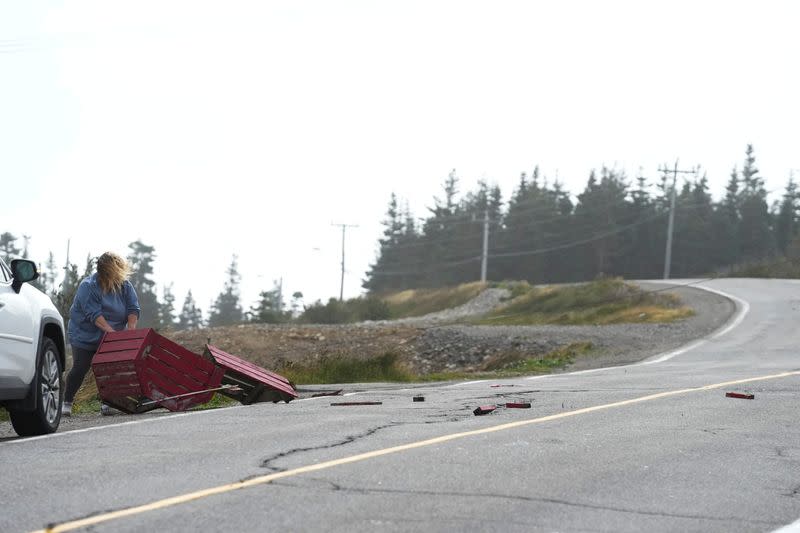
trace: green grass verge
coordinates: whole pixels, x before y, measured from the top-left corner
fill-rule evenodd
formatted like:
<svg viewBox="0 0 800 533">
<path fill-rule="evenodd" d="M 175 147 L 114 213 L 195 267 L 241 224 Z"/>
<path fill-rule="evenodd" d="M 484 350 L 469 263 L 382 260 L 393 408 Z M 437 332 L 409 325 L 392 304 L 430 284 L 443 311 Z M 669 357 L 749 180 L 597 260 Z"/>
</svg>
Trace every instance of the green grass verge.
<svg viewBox="0 0 800 533">
<path fill-rule="evenodd" d="M 691 316 L 694 311 L 682 306 L 676 297 L 661 293 L 646 292 L 637 286 L 618 279 L 603 279 L 583 284 L 525 289 L 524 285 L 516 285 L 517 296 L 506 305 L 479 319 L 475 323 L 493 325 L 520 325 L 543 324 L 578 325 L 590 324 L 596 325 L 623 323 L 668 322 Z"/>
</svg>

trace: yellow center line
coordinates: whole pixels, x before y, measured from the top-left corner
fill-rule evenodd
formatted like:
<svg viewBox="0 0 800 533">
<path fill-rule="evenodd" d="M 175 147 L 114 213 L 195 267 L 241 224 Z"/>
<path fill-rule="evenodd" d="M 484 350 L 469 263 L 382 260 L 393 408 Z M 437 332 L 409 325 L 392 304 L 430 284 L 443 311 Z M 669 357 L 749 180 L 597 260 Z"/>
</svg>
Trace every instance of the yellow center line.
<svg viewBox="0 0 800 533">
<path fill-rule="evenodd" d="M 711 390 L 736 385 L 800 375 L 800 370 L 719 383 L 698 387 L 669 391 L 611 403 L 594 406 L 537 418 L 507 423 L 480 429 L 450 434 L 438 437 L 382 449 L 261 476 L 244 481 L 232 483 L 188 493 L 129 508 L 53 525 L 32 533 L 57 533 L 69 531 L 117 519 L 162 509 L 224 493 L 268 483 L 277 480 L 397 453 L 478 435 L 487 434 L 594 412 L 619 407 L 695 392 Z"/>
</svg>

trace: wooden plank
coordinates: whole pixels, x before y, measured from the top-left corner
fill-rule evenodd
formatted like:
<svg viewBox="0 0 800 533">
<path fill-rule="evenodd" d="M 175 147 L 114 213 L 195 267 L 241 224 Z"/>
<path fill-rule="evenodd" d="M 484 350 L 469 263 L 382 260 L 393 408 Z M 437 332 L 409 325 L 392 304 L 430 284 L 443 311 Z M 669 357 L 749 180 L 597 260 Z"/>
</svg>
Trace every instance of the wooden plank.
<svg viewBox="0 0 800 533">
<path fill-rule="evenodd" d="M 188 389 L 187 392 L 208 388 L 205 382 L 196 379 L 192 375 L 181 372 L 174 368 L 162 362 L 162 360 L 148 356 L 146 365 L 151 371 L 156 372 L 172 381 L 180 384 Z"/>
<path fill-rule="evenodd" d="M 214 364 L 197 354 L 162 336 L 158 336 L 155 345 L 161 348 L 164 352 L 169 353 L 180 360 L 190 360 L 192 365 L 198 370 L 210 375 L 214 372 Z"/>
<path fill-rule="evenodd" d="M 111 352 L 116 352 L 120 351 L 133 350 L 139 351 L 144 347 L 144 343 L 137 339 L 132 340 L 104 341 L 98 348 L 97 354 L 103 354 Z"/>
<path fill-rule="evenodd" d="M 199 383 L 204 384 L 208 382 L 213 371 L 213 366 L 208 373 L 194 366 L 194 362 L 201 359 L 204 363 L 207 362 L 195 354 L 189 353 L 191 357 L 178 357 L 173 354 L 163 350 L 161 347 L 154 345 L 151 350 L 146 360 L 158 360 L 162 364 L 190 377 Z"/>
<path fill-rule="evenodd" d="M 248 374 L 250 370 L 256 376 L 267 376 L 288 383 L 286 378 L 257 365 L 249 361 L 223 351 L 211 345 L 207 345 L 210 351 L 218 363 L 233 367 L 241 373 Z"/>
<path fill-rule="evenodd" d="M 95 375 L 106 375 L 114 373 L 123 373 L 127 372 L 136 373 L 136 366 L 127 360 L 123 362 L 96 364 L 92 364 L 92 370 Z"/>
<path fill-rule="evenodd" d="M 132 339 L 144 339 L 154 331 L 149 328 L 143 328 L 141 329 L 125 330 L 106 333 L 103 338 L 103 341 L 127 340 Z"/>
<path fill-rule="evenodd" d="M 139 352 L 135 350 L 128 350 L 130 351 L 112 352 L 108 353 L 96 354 L 92 361 L 93 365 L 98 364 L 112 363 L 114 362 L 133 361 L 139 356 Z"/>
<path fill-rule="evenodd" d="M 159 399 L 152 396 L 153 389 L 161 393 L 165 396 L 179 395 L 187 392 L 191 392 L 198 389 L 191 390 L 180 384 L 172 381 L 155 372 L 148 368 L 145 368 L 140 377 L 142 386 L 142 390 L 145 396 L 151 399 Z"/>
<path fill-rule="evenodd" d="M 135 373 L 117 373 L 113 374 L 95 376 L 96 383 L 112 383 L 116 382 L 123 383 L 138 383 L 139 376 Z"/>
<path fill-rule="evenodd" d="M 98 392 L 102 400 L 105 400 L 109 398 L 116 398 L 127 397 L 133 395 L 141 395 L 141 389 L 137 384 L 136 386 L 126 387 L 121 387 L 107 388 L 99 387 Z"/>
</svg>

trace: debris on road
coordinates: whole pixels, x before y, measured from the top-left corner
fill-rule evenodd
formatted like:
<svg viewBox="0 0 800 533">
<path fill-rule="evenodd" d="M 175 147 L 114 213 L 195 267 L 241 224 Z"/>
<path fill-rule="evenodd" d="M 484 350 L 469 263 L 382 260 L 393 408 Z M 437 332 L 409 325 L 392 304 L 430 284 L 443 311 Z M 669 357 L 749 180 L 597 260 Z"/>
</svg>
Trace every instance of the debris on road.
<svg viewBox="0 0 800 533">
<path fill-rule="evenodd" d="M 494 384 L 489 386 L 491 387 L 490 388 L 512 387 L 516 387 L 518 385 L 512 384 Z"/>
<path fill-rule="evenodd" d="M 210 401 L 216 391 L 247 404 L 262 401 L 290 401 L 298 396 L 293 385 L 283 377 L 209 345 L 205 358 L 160 335 L 150 328 L 105 333 L 91 366 L 96 379 L 100 401 L 127 414 L 138 414 L 160 407 L 173 411 L 181 411 Z"/>
<path fill-rule="evenodd" d="M 217 366 L 224 370 L 222 384 L 239 387 L 239 392 L 235 392 L 231 389 L 220 392 L 246 405 L 254 403 L 271 401 L 275 403 L 282 400 L 287 403 L 296 398 L 297 394 L 293 385 L 286 378 L 224 351 L 207 343 L 204 357 L 212 361 Z"/>
<path fill-rule="evenodd" d="M 425 397 L 423 396 L 414 396 L 412 399 L 413 402 L 423 402 L 425 401 Z"/>
<path fill-rule="evenodd" d="M 488 405 L 484 406 L 480 406 L 478 407 L 473 411 L 474 415 L 479 416 L 488 414 L 496 410 L 497 406 L 495 405 Z"/>
<path fill-rule="evenodd" d="M 507 408 L 531 408 L 531 403 L 527 402 L 510 402 L 505 404 L 506 409 Z"/>
<path fill-rule="evenodd" d="M 755 398 L 753 394 L 744 393 L 728 392 L 724 395 L 730 398 L 747 399 L 751 400 Z"/>
<path fill-rule="evenodd" d="M 231 385 L 223 385 L 221 387 L 194 392 L 187 393 L 169 397 L 165 397 L 157 400 L 152 400 L 140 403 L 140 406 L 148 406 L 148 405 L 161 403 L 165 401 L 170 400 L 187 397 L 199 394 L 210 392 L 215 392 L 222 391 L 226 390 L 232 392 L 241 392 L 241 389 L 235 386 Z"/>
<path fill-rule="evenodd" d="M 334 406 L 359 406 L 378 405 L 382 405 L 383 402 L 379 401 L 362 401 L 360 402 L 333 402 L 329 405 Z"/>
<path fill-rule="evenodd" d="M 312 398 L 320 397 L 333 396 L 338 396 L 342 395 L 343 391 L 343 389 L 337 389 L 339 390 L 331 391 L 323 391 L 315 393 L 310 396 Z"/>
</svg>

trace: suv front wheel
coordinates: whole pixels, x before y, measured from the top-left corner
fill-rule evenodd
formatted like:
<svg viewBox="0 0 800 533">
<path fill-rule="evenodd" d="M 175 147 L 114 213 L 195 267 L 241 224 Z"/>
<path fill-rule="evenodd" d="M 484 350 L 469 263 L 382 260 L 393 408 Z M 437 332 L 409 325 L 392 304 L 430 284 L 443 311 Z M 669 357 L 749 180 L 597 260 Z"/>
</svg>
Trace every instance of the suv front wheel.
<svg viewBox="0 0 800 533">
<path fill-rule="evenodd" d="M 38 396 L 36 400 L 36 408 L 32 411 L 11 410 L 9 414 L 13 427 L 19 436 L 29 436 L 47 434 L 55 432 L 58 428 L 61 416 L 61 408 L 63 400 L 63 378 L 58 349 L 53 339 L 46 337 L 42 339 L 42 353 L 37 370 L 35 392 Z"/>
</svg>

